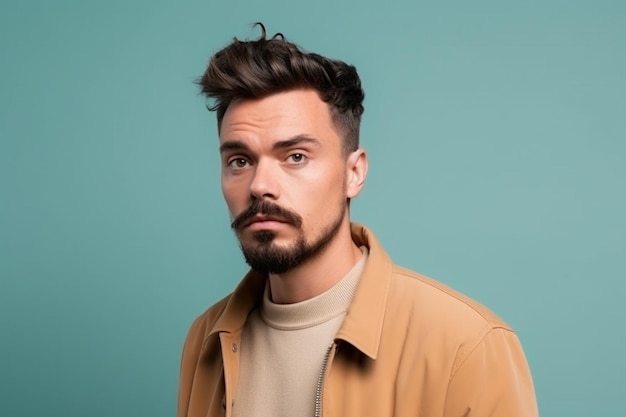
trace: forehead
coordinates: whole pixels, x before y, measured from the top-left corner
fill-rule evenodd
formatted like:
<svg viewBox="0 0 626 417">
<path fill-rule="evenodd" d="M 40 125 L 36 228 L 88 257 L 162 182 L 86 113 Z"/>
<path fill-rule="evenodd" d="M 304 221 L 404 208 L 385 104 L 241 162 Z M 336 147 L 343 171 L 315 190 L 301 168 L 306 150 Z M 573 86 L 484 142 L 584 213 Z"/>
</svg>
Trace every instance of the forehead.
<svg viewBox="0 0 626 417">
<path fill-rule="evenodd" d="M 220 134 L 220 142 L 231 139 L 244 140 L 248 138 L 278 140 L 298 135 L 307 135 L 323 139 L 333 137 L 339 139 L 337 132 L 333 123 L 329 107 L 314 90 L 292 90 L 271 95 L 262 99 L 242 100 L 231 103 L 224 115 L 221 125 Z"/>
</svg>

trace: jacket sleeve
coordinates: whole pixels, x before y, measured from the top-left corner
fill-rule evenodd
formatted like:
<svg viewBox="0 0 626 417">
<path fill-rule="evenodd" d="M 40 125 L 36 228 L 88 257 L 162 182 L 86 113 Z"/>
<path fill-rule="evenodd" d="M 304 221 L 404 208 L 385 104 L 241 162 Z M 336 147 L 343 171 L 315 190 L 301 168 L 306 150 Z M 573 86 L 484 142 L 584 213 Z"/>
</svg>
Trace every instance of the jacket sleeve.
<svg viewBox="0 0 626 417">
<path fill-rule="evenodd" d="M 456 365 L 451 376 L 446 397 L 445 417 L 486 417 L 490 416 L 513 417 L 538 417 L 538 409 L 532 379 L 522 347 L 515 333 L 507 328 L 493 328 L 470 350 L 459 350 Z"/>
</svg>

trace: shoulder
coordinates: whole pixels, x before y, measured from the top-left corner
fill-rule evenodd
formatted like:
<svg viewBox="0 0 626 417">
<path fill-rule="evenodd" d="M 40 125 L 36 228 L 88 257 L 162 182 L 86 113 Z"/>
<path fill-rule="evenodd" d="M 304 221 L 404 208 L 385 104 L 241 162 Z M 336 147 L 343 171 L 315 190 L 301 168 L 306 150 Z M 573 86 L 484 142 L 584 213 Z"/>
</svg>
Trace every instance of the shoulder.
<svg viewBox="0 0 626 417">
<path fill-rule="evenodd" d="M 436 280 L 402 267 L 394 265 L 392 271 L 392 278 L 388 306 L 397 313 L 409 314 L 409 320 L 417 320 L 424 326 L 426 322 L 440 329 L 452 329 L 456 332 L 470 331 L 475 335 L 496 328 L 500 328 L 511 331 L 510 326 L 488 308 L 477 301 Z"/>
<path fill-rule="evenodd" d="M 246 321 L 249 314 L 257 304 L 265 284 L 267 278 L 251 271 L 243 278 L 237 287 L 233 292 L 214 304 L 196 318 L 190 328 L 186 341 L 186 345 L 193 345 L 198 346 L 205 342 L 209 335 L 222 332 L 235 333 L 242 329 Z"/>
<path fill-rule="evenodd" d="M 231 293 L 211 306 L 201 314 L 194 319 L 188 331 L 185 343 L 186 348 L 190 348 L 194 346 L 199 350 L 206 337 L 211 333 L 217 322 L 224 312 L 232 295 Z"/>
<path fill-rule="evenodd" d="M 518 343 L 516 335 L 509 325 L 489 309 L 480 303 L 438 281 L 402 267 L 393 266 L 385 312 L 381 346 L 392 350 L 394 345 L 401 346 L 403 352 L 413 352 L 405 360 L 414 360 L 417 351 L 417 356 L 427 362 L 446 369 L 445 375 L 452 375 L 455 371 L 477 347 L 493 341 L 489 346 L 493 351 L 506 351 L 509 345 Z"/>
</svg>

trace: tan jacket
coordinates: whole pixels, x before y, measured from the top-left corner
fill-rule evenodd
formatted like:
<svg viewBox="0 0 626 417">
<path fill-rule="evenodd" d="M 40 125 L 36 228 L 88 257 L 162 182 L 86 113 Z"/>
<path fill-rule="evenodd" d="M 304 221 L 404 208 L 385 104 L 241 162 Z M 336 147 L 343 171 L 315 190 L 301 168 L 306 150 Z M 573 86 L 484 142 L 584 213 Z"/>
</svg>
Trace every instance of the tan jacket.
<svg viewBox="0 0 626 417">
<path fill-rule="evenodd" d="M 510 327 L 482 305 L 433 280 L 394 265 L 370 232 L 362 226 L 352 225 L 353 241 L 369 248 L 369 256 L 353 301 L 331 351 L 323 380 L 321 415 L 325 417 L 424 417 L 499 416 L 503 417 L 538 416 L 533 384 L 526 360 L 518 339 Z M 178 417 L 231 416 L 238 379 L 240 338 L 246 318 L 258 301 L 264 287 L 265 278 L 250 271 L 231 295 L 216 304 L 194 321 L 183 348 L 179 394 Z"/>
</svg>

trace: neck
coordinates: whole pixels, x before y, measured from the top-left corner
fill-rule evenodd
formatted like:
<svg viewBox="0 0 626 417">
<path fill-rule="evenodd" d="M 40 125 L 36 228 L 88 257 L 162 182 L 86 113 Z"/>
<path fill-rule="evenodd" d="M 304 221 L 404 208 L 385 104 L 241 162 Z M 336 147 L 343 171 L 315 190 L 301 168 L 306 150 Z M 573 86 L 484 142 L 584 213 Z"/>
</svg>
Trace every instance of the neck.
<svg viewBox="0 0 626 417">
<path fill-rule="evenodd" d="M 360 258 L 362 254 L 358 246 L 352 241 L 349 220 L 346 219 L 335 237 L 319 255 L 306 261 L 294 269 L 281 274 L 270 274 L 269 280 L 272 302 L 279 304 L 289 304 L 303 301 L 314 297 L 328 290 L 343 278 Z"/>
</svg>

